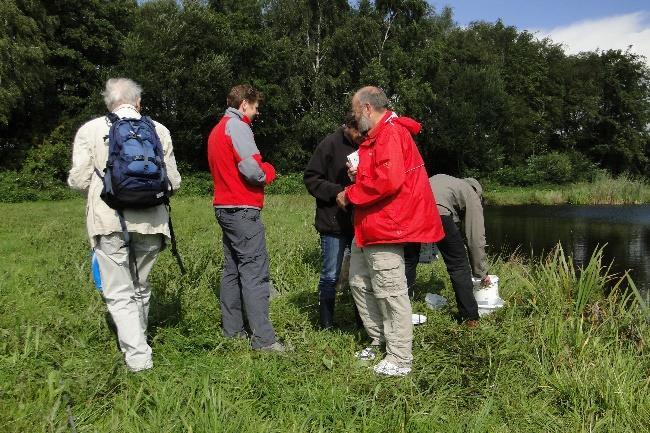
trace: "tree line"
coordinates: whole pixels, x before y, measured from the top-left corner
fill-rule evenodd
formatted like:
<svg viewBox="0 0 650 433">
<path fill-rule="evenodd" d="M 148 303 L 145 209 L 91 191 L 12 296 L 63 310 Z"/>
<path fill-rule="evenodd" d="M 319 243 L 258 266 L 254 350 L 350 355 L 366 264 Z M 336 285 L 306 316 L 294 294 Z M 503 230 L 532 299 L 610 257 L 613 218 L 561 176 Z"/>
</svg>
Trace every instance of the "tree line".
<svg viewBox="0 0 650 433">
<path fill-rule="evenodd" d="M 650 169 L 650 71 L 645 59 L 629 51 L 613 50 L 567 55 L 559 44 L 503 23 L 475 22 L 464 28 L 457 25 L 449 8 L 435 10 L 425 0 L 248 0 L 161 0 L 142 2 L 131 0 L 1 0 L 0 11 L 0 168 L 61 182 L 69 166 L 72 136 L 82 123 L 106 112 L 100 93 L 107 78 L 120 75 L 131 78 L 143 85 L 143 111 L 171 129 L 177 159 L 183 169 L 206 170 L 206 137 L 225 109 L 225 96 L 232 85 L 246 81 L 267 95 L 254 129 L 261 152 L 283 173 L 301 171 L 319 141 L 341 124 L 352 92 L 364 84 L 380 85 L 389 95 L 393 110 L 421 121 L 424 127 L 417 140 L 429 172 L 490 177 L 507 184 L 581 180 L 598 170 L 646 176 Z"/>
</svg>

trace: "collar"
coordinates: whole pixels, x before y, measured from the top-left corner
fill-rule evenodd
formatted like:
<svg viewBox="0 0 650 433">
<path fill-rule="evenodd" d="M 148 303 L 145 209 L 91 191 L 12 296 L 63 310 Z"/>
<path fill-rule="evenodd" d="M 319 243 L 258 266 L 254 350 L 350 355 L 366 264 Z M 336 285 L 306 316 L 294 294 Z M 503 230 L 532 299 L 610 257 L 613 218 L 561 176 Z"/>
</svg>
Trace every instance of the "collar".
<svg viewBox="0 0 650 433">
<path fill-rule="evenodd" d="M 130 104 L 121 104 L 113 110 L 111 111 L 121 118 L 129 117 L 127 118 L 140 118 L 141 115 L 135 106 Z"/>
<path fill-rule="evenodd" d="M 113 112 L 124 109 L 129 109 L 134 111 L 139 112 L 135 106 L 131 104 L 121 104 L 113 110 Z"/>
<path fill-rule="evenodd" d="M 397 114 L 389 110 L 387 110 L 378 123 L 368 132 L 364 141 L 362 142 L 361 146 L 367 146 L 374 142 L 378 134 L 382 131 L 386 124 L 392 123 L 392 120 L 398 117 Z"/>
<path fill-rule="evenodd" d="M 236 117 L 243 121 L 244 122 L 249 125 L 251 124 L 251 120 L 240 111 L 237 109 L 232 107 L 228 107 L 225 112 L 225 115 L 227 115 L 230 117 Z"/>
<path fill-rule="evenodd" d="M 387 123 L 391 123 L 392 119 L 397 117 L 397 114 L 391 111 L 387 110 L 386 112 L 379 121 L 368 133 L 368 138 L 374 139 L 379 133 Z"/>
</svg>

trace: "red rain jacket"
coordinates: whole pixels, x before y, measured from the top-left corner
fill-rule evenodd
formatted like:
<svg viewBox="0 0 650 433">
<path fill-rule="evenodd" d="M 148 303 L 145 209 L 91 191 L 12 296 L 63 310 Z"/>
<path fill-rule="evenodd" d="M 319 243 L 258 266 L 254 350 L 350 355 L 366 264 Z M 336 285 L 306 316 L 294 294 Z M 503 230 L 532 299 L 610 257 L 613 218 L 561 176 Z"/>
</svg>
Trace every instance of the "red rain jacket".
<svg viewBox="0 0 650 433">
<path fill-rule="evenodd" d="M 419 133 L 421 128 L 419 123 L 409 117 L 398 117 L 395 113 L 388 111 L 377 125 L 369 132 L 368 137 L 359 147 L 359 164 L 356 176 L 356 182 L 346 188 L 346 196 L 354 206 L 354 228 L 356 245 L 361 248 L 368 245 L 417 242 L 424 243 L 436 242 L 444 238 L 444 233 L 423 160 L 411 135 Z"/>
</svg>

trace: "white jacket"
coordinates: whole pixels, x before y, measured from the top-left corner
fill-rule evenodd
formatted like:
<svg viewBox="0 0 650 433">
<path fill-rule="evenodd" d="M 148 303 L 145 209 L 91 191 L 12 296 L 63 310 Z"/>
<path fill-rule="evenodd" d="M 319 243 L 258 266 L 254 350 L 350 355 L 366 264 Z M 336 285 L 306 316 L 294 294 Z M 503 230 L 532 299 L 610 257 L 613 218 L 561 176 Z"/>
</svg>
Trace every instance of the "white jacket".
<svg viewBox="0 0 650 433">
<path fill-rule="evenodd" d="M 95 168 L 103 174 L 108 156 L 108 135 L 111 124 L 105 116 L 91 120 L 83 125 L 78 131 L 74 139 L 72 167 L 69 172 L 68 183 L 71 188 L 84 192 L 87 196 L 86 218 L 88 234 L 93 248 L 96 242 L 96 236 L 109 234 L 122 231 L 116 211 L 107 206 L 100 196 L 103 185 L 102 181 L 95 172 Z M 143 234 L 163 234 L 166 238 L 170 238 L 168 223 L 168 212 L 164 204 L 144 209 L 128 209 L 124 211 L 124 215 L 128 231 Z M 176 165 L 170 133 L 168 129 L 158 122 L 154 122 L 156 130 L 162 144 L 167 173 L 172 186 L 175 192 L 180 186 L 181 178 Z M 142 117 L 133 106 L 125 104 L 115 109 L 114 113 L 120 117 L 138 118 Z"/>
</svg>

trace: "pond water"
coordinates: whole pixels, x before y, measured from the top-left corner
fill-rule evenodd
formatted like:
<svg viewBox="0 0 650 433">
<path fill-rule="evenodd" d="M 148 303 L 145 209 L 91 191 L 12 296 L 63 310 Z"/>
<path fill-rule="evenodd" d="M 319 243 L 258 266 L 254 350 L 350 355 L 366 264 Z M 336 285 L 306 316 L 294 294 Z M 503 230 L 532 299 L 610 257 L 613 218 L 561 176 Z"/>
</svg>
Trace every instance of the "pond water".
<svg viewBox="0 0 650 433">
<path fill-rule="evenodd" d="M 610 206 L 575 206 L 571 205 L 551 206 L 525 205 L 527 206 L 489 206 L 485 208 L 486 235 L 490 253 L 498 253 L 509 254 L 518 248 L 522 254 L 538 256 L 549 252 L 560 241 L 566 253 L 571 255 L 578 266 L 586 263 L 597 246 L 606 245 L 604 252 L 604 264 L 613 263 L 612 270 L 620 274 L 629 269 L 636 286 L 647 292 L 650 288 L 650 205 Z"/>
</svg>

